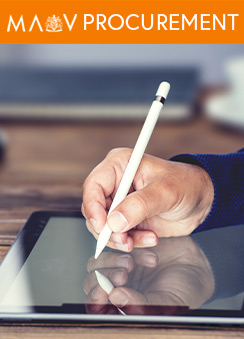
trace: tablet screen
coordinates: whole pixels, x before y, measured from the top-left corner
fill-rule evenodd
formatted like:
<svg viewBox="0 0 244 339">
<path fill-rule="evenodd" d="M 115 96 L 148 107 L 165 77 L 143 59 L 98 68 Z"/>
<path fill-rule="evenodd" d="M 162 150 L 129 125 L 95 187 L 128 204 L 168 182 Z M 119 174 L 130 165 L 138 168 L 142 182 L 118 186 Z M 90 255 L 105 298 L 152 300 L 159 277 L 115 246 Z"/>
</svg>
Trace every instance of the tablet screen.
<svg viewBox="0 0 244 339">
<path fill-rule="evenodd" d="M 94 257 L 96 241 L 86 228 L 84 218 L 78 213 L 37 212 L 31 217 L 19 235 L 0 268 L 0 310 L 1 314 L 12 313 L 41 313 L 94 314 L 141 315 L 202 316 L 243 317 L 244 279 L 244 239 L 244 226 L 240 225 L 198 233 L 184 237 L 161 239 L 156 247 L 145 249 L 136 249 L 129 254 L 107 249 L 95 261 Z M 110 282 L 110 299 L 106 291 Z M 103 277 L 99 282 L 96 271 Z"/>
<path fill-rule="evenodd" d="M 25 259 L 25 253 L 24 249 L 25 243 L 22 241 L 18 244 L 19 252 L 16 256 L 16 260 L 12 262 L 12 266 L 8 268 L 12 270 L 11 275 L 15 277 L 10 286 L 3 286 L 0 291 L 1 299 L 1 306 L 61 306 L 64 304 L 85 303 L 85 294 L 81 286 L 86 273 L 87 259 L 94 254 L 96 244 L 84 226 L 84 219 L 79 218 L 59 217 L 51 217 L 46 224 L 30 254 Z"/>
</svg>

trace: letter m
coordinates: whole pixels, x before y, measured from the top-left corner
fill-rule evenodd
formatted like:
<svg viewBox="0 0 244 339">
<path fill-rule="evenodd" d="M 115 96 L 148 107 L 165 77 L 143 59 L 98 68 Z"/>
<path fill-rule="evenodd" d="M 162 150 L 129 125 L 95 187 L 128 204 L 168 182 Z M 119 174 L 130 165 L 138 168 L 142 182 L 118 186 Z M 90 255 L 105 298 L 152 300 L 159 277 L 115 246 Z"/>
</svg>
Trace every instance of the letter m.
<svg viewBox="0 0 244 339">
<path fill-rule="evenodd" d="M 16 32 L 21 24 L 22 27 L 22 31 L 25 32 L 25 28 L 22 14 L 21 16 L 17 24 L 17 26 L 15 23 L 11 15 L 10 16 L 8 25 L 7 32 L 10 32 L 11 26 L 12 24 L 13 26 L 13 27 L 15 30 Z"/>
</svg>

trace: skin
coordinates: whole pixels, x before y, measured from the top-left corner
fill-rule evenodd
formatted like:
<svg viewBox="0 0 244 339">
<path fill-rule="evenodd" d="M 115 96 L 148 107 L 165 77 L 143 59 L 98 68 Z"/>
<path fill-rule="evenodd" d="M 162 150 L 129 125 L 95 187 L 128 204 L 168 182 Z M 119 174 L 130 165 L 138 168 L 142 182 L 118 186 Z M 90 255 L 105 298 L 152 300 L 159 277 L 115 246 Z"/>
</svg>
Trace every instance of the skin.
<svg viewBox="0 0 244 339">
<path fill-rule="evenodd" d="M 118 314 L 117 307 L 121 308 L 127 314 L 158 314 L 177 315 L 186 313 L 201 306 L 205 302 L 212 296 L 215 284 L 213 274 L 209 263 L 205 255 L 190 236 L 184 237 L 161 239 L 156 247 L 149 249 L 136 249 L 130 254 L 103 252 L 96 261 L 93 256 L 89 260 L 87 266 L 88 275 L 83 283 L 83 289 L 87 295 L 86 306 L 88 312 L 102 314 L 108 313 L 113 314 Z M 99 287 L 94 271 L 97 270 L 108 278 L 113 283 L 114 288 L 108 296 L 100 286 Z"/>
<path fill-rule="evenodd" d="M 159 237 L 175 237 L 189 235 L 203 222 L 211 210 L 214 194 L 213 183 L 207 172 L 199 166 L 165 160 L 145 154 L 137 171 L 128 195 L 113 211 L 107 219 L 107 213 L 133 150 L 124 148 L 111 150 L 106 157 L 90 174 L 85 181 L 83 187 L 83 198 L 82 211 L 86 219 L 87 227 L 96 239 L 107 221 L 113 233 L 108 244 L 112 248 L 128 252 L 137 247 L 145 248 L 157 245 Z"/>
</svg>

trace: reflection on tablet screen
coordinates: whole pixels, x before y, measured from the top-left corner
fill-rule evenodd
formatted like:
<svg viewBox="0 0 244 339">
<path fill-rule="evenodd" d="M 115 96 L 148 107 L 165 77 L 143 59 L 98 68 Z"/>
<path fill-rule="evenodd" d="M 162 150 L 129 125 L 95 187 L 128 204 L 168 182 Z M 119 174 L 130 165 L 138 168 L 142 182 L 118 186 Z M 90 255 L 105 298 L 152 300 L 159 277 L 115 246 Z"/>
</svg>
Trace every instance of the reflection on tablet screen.
<svg viewBox="0 0 244 339">
<path fill-rule="evenodd" d="M 160 239 L 158 246 L 148 249 L 136 249 L 129 254 L 110 250 L 104 251 L 98 259 L 94 260 L 96 241 L 86 228 L 84 219 L 80 217 L 51 216 L 43 223 L 43 227 L 33 225 L 21 233 L 0 269 L 0 312 L 51 312 L 101 314 L 120 314 L 118 307 L 126 314 L 167 315 L 201 315 L 218 310 L 218 314 L 225 316 L 225 312 L 241 311 L 243 306 L 244 287 L 244 245 L 244 227 L 241 225 L 199 233 L 184 237 Z M 99 271 L 112 285 L 109 296 L 99 284 L 95 271 Z"/>
</svg>

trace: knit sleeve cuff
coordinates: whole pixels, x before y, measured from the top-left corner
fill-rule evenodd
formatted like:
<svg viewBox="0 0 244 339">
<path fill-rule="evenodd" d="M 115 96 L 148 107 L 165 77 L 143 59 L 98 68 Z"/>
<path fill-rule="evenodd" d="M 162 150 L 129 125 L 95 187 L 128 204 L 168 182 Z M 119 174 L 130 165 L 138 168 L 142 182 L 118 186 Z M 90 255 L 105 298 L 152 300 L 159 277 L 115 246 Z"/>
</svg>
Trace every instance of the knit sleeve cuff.
<svg viewBox="0 0 244 339">
<path fill-rule="evenodd" d="M 178 155 L 170 159 L 172 161 L 182 162 L 197 165 L 205 169 L 208 173 L 213 183 L 214 189 L 214 198 L 212 207 L 210 212 L 202 224 L 199 225 L 195 232 L 213 228 L 240 224 L 244 222 L 244 213 L 243 209 L 244 193 L 244 182 L 243 178 L 244 158 L 244 153 L 240 151 L 236 153 L 222 154 L 218 155 L 206 154 L 186 154 Z"/>
</svg>

